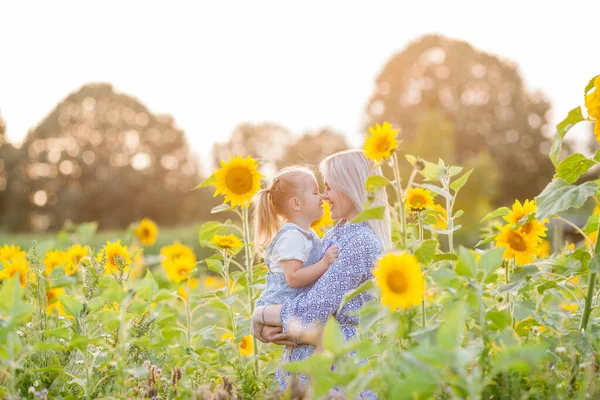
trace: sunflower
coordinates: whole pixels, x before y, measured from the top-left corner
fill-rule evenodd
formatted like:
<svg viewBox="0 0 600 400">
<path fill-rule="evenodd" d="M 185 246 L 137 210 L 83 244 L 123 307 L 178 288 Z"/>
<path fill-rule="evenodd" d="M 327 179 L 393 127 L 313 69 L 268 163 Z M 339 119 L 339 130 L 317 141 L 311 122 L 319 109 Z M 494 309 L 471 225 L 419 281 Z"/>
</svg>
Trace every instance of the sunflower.
<svg viewBox="0 0 600 400">
<path fill-rule="evenodd" d="M 203 283 L 204 287 L 208 289 L 219 289 L 225 287 L 225 282 L 222 277 L 210 275 L 204 278 Z"/>
<path fill-rule="evenodd" d="M 568 311 L 575 313 L 578 309 L 579 308 L 578 304 L 571 304 L 563 303 L 562 305 L 561 303 L 561 308 Z"/>
<path fill-rule="evenodd" d="M 48 275 L 52 274 L 53 269 L 67 262 L 67 254 L 59 250 L 53 250 L 47 252 L 44 259 L 45 270 L 45 274 Z"/>
<path fill-rule="evenodd" d="M 189 291 L 198 287 L 199 285 L 199 280 L 195 278 L 190 278 L 187 283 L 187 290 L 186 288 L 186 284 L 181 285 L 178 289 L 178 294 L 185 300 L 183 301 L 187 301 L 188 297 L 188 291 Z"/>
<path fill-rule="evenodd" d="M 247 357 L 252 355 L 253 353 L 253 345 L 252 336 L 248 335 L 249 336 L 244 336 L 241 340 L 239 344 L 240 351 L 242 355 L 242 356 Z"/>
<path fill-rule="evenodd" d="M 390 253 L 379 259 L 373 272 L 382 295 L 382 305 L 388 305 L 393 311 L 399 308 L 406 309 L 421 303 L 424 295 L 424 280 L 420 264 L 414 255 L 405 252 L 400 254 L 394 253 Z"/>
<path fill-rule="evenodd" d="M 126 246 L 121 245 L 120 240 L 113 243 L 108 241 L 98 256 L 96 261 L 101 261 L 104 256 L 106 260 L 105 268 L 107 273 L 117 274 L 122 267 L 124 273 L 128 272 L 131 264 L 131 256 Z"/>
<path fill-rule="evenodd" d="M 26 286 L 27 278 L 27 274 L 29 270 L 29 263 L 26 258 L 25 258 L 18 255 L 8 260 L 1 261 L 0 264 L 3 264 L 3 268 L 0 272 L 0 280 L 7 280 L 11 278 L 16 274 L 19 274 L 19 278 L 21 286 L 24 287 Z"/>
<path fill-rule="evenodd" d="M 551 245 L 549 241 L 547 240 L 543 240 L 539 245 L 539 257 L 542 258 L 546 258 L 550 256 L 552 252 L 551 251 Z"/>
<path fill-rule="evenodd" d="M 363 148 L 365 156 L 379 164 L 384 159 L 389 158 L 398 145 L 396 138 L 396 136 L 399 130 L 394 130 L 389 122 L 384 122 L 382 125 L 376 124 L 375 128 L 371 127 L 369 129 L 370 136 L 366 136 L 364 146 Z"/>
<path fill-rule="evenodd" d="M 227 235 L 214 235 L 211 242 L 220 248 L 231 252 L 235 252 L 243 247 L 243 243 L 237 236 L 233 234 Z"/>
<path fill-rule="evenodd" d="M 193 258 L 182 256 L 184 257 L 179 257 L 172 260 L 165 260 L 163 263 L 163 267 L 167 274 L 168 279 L 177 283 L 187 279 L 195 267 L 196 263 L 195 257 Z"/>
<path fill-rule="evenodd" d="M 439 211 L 439 213 L 432 213 L 432 215 L 436 218 L 437 222 L 437 224 L 433 226 L 437 229 L 447 229 L 447 212 L 445 208 L 440 205 L 436 203 L 433 204 L 433 205 L 429 207 L 432 210 Z"/>
<path fill-rule="evenodd" d="M 65 316 L 68 318 L 74 318 L 70 315 L 67 315 L 63 306 L 60 302 L 58 298 L 59 294 L 65 294 L 64 288 L 50 288 L 46 290 L 47 301 L 47 305 L 46 314 L 50 315 L 55 308 L 60 316 Z"/>
<path fill-rule="evenodd" d="M 600 74 L 594 80 L 594 86 L 593 90 L 585 95 L 585 106 L 587 109 L 588 117 L 587 119 L 591 121 L 595 120 L 594 131 L 594 135 L 597 141 L 600 141 Z"/>
<path fill-rule="evenodd" d="M 88 255 L 87 247 L 82 247 L 79 243 L 68 248 L 66 252 L 67 253 L 66 258 L 66 264 L 64 270 L 67 275 L 71 275 L 75 274 L 80 263 L 82 259 Z"/>
<path fill-rule="evenodd" d="M 507 215 L 502 218 L 511 224 L 516 224 L 523 218 L 535 213 L 537 211 L 537 207 L 535 201 L 526 199 L 522 205 L 519 200 L 516 199 L 512 207 L 512 211 Z M 540 223 L 536 218 L 526 223 L 520 228 L 521 232 L 534 238 L 539 242 L 542 242 L 542 237 L 546 236 L 547 227 L 545 226 L 549 219 L 546 219 Z"/>
<path fill-rule="evenodd" d="M 16 245 L 12 245 L 4 244 L 4 246 L 0 248 L 0 261 L 7 261 L 12 259 L 21 258 L 26 259 L 26 252 L 19 247 L 21 246 Z"/>
<path fill-rule="evenodd" d="M 167 260 L 173 260 L 182 257 L 192 258 L 195 264 L 196 259 L 195 255 L 192 249 L 189 247 L 180 243 L 178 240 L 174 244 L 167 246 L 162 247 L 160 251 L 161 256 L 163 256 L 163 263 Z"/>
<path fill-rule="evenodd" d="M 434 204 L 433 198 L 429 191 L 422 188 L 414 187 L 410 187 L 406 195 L 405 205 L 405 209 L 410 212 L 421 212 L 427 208 L 431 208 Z"/>
<path fill-rule="evenodd" d="M 591 242 L 593 246 L 595 246 L 597 238 L 598 232 L 599 231 L 595 230 L 590 233 L 587 236 L 589 240 L 589 241 L 585 241 L 587 247 L 590 248 L 590 242 Z M 573 248 L 570 250 L 574 250 L 574 245 L 573 243 Z"/>
<path fill-rule="evenodd" d="M 153 245 L 156 241 L 157 236 L 158 232 L 158 228 L 156 224 L 152 221 L 146 218 L 143 218 L 135 229 L 135 233 L 137 237 L 143 245 L 149 246 Z"/>
<path fill-rule="evenodd" d="M 317 233 L 319 237 L 323 237 L 325 233 L 327 228 L 333 225 L 334 221 L 331 217 L 331 210 L 329 202 L 323 202 L 323 214 L 320 218 L 316 220 L 311 223 L 311 228 Z"/>
<path fill-rule="evenodd" d="M 214 196 L 221 194 L 225 195 L 224 203 L 230 202 L 232 207 L 240 205 L 244 208 L 248 207 L 253 197 L 260 189 L 260 179 L 263 175 L 258 172 L 258 162 L 249 156 L 244 159 L 239 155 L 235 158 L 231 156 L 229 162 L 221 161 L 221 167 L 213 174 L 215 181 L 212 183 L 216 190 Z"/>
<path fill-rule="evenodd" d="M 514 258 L 517 265 L 522 265 L 530 263 L 534 261 L 539 251 L 537 247 L 538 242 L 535 238 L 522 232 L 521 230 L 511 230 L 510 226 L 506 226 L 501 229 L 501 233 L 496 237 L 496 245 L 499 247 L 506 247 L 503 256 L 506 259 Z"/>
</svg>

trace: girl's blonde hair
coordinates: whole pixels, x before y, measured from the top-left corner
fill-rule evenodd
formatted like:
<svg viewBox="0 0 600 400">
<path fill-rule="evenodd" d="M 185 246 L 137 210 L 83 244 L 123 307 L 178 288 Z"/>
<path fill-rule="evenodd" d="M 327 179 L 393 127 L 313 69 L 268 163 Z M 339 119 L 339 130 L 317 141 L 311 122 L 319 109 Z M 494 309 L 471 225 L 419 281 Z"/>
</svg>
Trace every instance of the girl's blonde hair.
<svg viewBox="0 0 600 400">
<path fill-rule="evenodd" d="M 358 212 L 362 211 L 363 206 L 367 200 L 366 180 L 371 176 L 375 175 L 382 176 L 381 168 L 377 166 L 365 156 L 363 150 L 348 150 L 333 154 L 327 157 L 320 163 L 319 168 L 322 175 L 329 186 L 336 191 L 340 191 L 347 195 Z M 391 231 L 391 225 L 386 192 L 383 188 L 372 202 L 372 207 L 381 206 L 385 206 L 386 209 L 383 220 L 370 220 L 366 222 L 381 241 L 384 249 L 388 249 L 392 247 Z"/>
<path fill-rule="evenodd" d="M 302 189 L 301 177 L 308 176 L 316 178 L 312 170 L 303 166 L 293 166 L 283 168 L 274 178 L 270 186 L 259 191 L 255 196 L 253 202 L 254 246 L 258 254 L 263 254 L 265 249 L 271 242 L 283 224 L 288 211 L 288 200 L 299 194 Z"/>
</svg>

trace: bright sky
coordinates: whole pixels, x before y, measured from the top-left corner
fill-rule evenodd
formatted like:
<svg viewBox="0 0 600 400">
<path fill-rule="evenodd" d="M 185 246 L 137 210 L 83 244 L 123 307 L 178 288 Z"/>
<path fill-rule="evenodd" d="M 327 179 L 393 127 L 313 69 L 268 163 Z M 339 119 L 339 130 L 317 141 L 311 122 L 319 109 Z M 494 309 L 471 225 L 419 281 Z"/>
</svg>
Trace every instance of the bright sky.
<svg viewBox="0 0 600 400">
<path fill-rule="evenodd" d="M 525 0 L 496 2 L 474 1 L 297 1 L 121 1 L 84 2 L 80 1 L 34 1 L 21 0 L 0 3 L 0 112 L 6 121 L 9 140 L 19 141 L 62 99 L 85 83 L 101 81 L 111 82 L 117 90 L 136 96 L 154 113 L 170 113 L 186 132 L 193 150 L 200 154 L 206 168 L 212 141 L 226 139 L 240 122 L 273 122 L 282 124 L 298 134 L 326 126 L 344 132 L 358 145 L 363 111 L 379 72 L 392 55 L 423 34 L 436 33 L 468 41 L 478 48 L 518 63 L 528 89 L 540 89 L 552 101 L 554 125 L 574 106 L 582 103 L 582 91 L 591 76 L 600 73 L 600 57 L 590 12 L 598 8 L 594 1 L 572 0 L 568 7 L 559 2 Z"/>
</svg>

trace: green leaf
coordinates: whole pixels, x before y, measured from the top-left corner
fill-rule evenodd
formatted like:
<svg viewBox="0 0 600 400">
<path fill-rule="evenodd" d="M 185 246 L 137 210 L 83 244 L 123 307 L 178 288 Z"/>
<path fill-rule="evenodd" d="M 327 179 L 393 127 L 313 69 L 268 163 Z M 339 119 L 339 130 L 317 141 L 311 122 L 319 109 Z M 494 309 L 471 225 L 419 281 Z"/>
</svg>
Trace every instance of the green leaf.
<svg viewBox="0 0 600 400">
<path fill-rule="evenodd" d="M 34 344 L 33 349 L 35 352 L 54 351 L 64 351 L 66 350 L 64 346 L 58 343 L 57 343 L 38 342 Z"/>
<path fill-rule="evenodd" d="M 78 317 L 83 309 L 83 304 L 78 300 L 72 297 L 68 296 L 64 294 L 59 294 L 58 297 L 59 302 L 62 304 L 65 310 L 66 314 L 70 315 L 76 318 Z"/>
<path fill-rule="evenodd" d="M 415 255 L 419 262 L 424 266 L 428 266 L 431 262 L 436 252 L 438 244 L 438 240 L 431 239 L 429 240 L 425 240 L 415 252 Z"/>
<path fill-rule="evenodd" d="M 588 95 L 587 94 L 595 85 L 595 79 L 599 76 L 596 76 L 592 77 L 586 86 L 584 90 L 584 95 Z"/>
<path fill-rule="evenodd" d="M 201 247 L 205 247 L 205 242 L 209 242 L 215 235 L 219 234 L 225 230 L 225 226 L 220 222 L 210 221 L 203 224 L 199 231 L 199 239 Z"/>
<path fill-rule="evenodd" d="M 207 265 L 209 269 L 210 270 L 219 274 L 223 271 L 223 264 L 221 261 L 217 260 L 209 259 L 205 259 L 204 261 Z"/>
<path fill-rule="evenodd" d="M 384 187 L 391 183 L 388 179 L 383 176 L 373 175 L 368 178 L 365 184 L 367 191 L 370 192 L 376 193 L 380 191 L 383 187 Z"/>
<path fill-rule="evenodd" d="M 448 310 L 444 309 L 444 316 L 443 321 L 444 321 L 438 330 L 437 335 L 437 342 L 440 346 L 442 348 L 446 350 L 452 350 L 461 345 L 463 337 L 463 333 L 465 321 L 468 314 L 468 305 L 463 301 L 458 301 L 451 306 Z"/>
<path fill-rule="evenodd" d="M 457 275 L 464 276 L 471 278 L 475 278 L 477 273 L 477 263 L 475 254 L 465 248 L 461 246 L 459 252 L 459 258 L 456 267 L 455 271 Z"/>
<path fill-rule="evenodd" d="M 493 322 L 485 328 L 489 329 L 498 330 L 500 331 L 507 327 L 511 325 L 512 319 L 510 312 L 507 310 L 496 311 L 498 310 L 494 310 L 486 312 L 486 320 Z"/>
<path fill-rule="evenodd" d="M 582 114 L 581 107 L 578 107 L 571 110 L 568 114 L 566 118 L 557 125 L 557 131 L 555 134 L 554 141 L 549 155 L 551 160 L 555 167 L 557 167 L 559 163 L 559 158 L 562 147 L 562 142 L 564 137 L 569 130 L 577 123 L 584 119 Z"/>
<path fill-rule="evenodd" d="M 507 215 L 510 213 L 510 209 L 507 207 L 501 207 L 487 214 L 480 222 L 483 222 L 490 219 L 498 217 Z"/>
<path fill-rule="evenodd" d="M 451 166 L 449 169 L 449 173 L 450 177 L 452 177 L 456 175 L 462 171 L 463 169 L 463 167 L 457 166 Z"/>
<path fill-rule="evenodd" d="M 453 218 L 455 219 L 458 218 L 464 214 L 464 211 L 463 210 L 460 210 L 456 211 Z"/>
<path fill-rule="evenodd" d="M 362 293 L 375 288 L 375 283 L 373 279 L 367 281 L 362 284 L 357 288 L 349 291 L 345 293 L 343 297 L 339 307 L 338 306 L 338 311 L 342 309 L 346 303 L 355 297 Z"/>
<path fill-rule="evenodd" d="M 454 261 L 458 260 L 458 256 L 456 254 L 450 253 L 443 253 L 439 254 L 435 254 L 433 257 L 433 262 L 436 262 L 444 260 L 453 261 Z"/>
<path fill-rule="evenodd" d="M 364 210 L 357 215 L 353 220 L 352 223 L 356 223 L 376 219 L 380 220 L 384 218 L 386 207 L 384 206 L 379 206 Z"/>
<path fill-rule="evenodd" d="M 492 235 L 484 239 L 479 241 L 474 247 L 476 248 L 484 244 L 486 244 L 496 240 L 498 234 L 494 235 Z"/>
<path fill-rule="evenodd" d="M 441 267 L 427 274 L 432 278 L 432 280 L 443 287 L 453 287 L 462 286 L 462 280 L 458 278 L 458 276 L 451 270 L 445 266 L 441 266 Z"/>
<path fill-rule="evenodd" d="M 324 329 L 323 338 L 323 347 L 327 350 L 331 352 L 335 355 L 339 355 L 341 349 L 343 350 L 345 341 L 339 326 L 335 318 L 330 317 L 327 322 Z"/>
<path fill-rule="evenodd" d="M 60 338 L 68 340 L 70 338 L 70 334 L 68 329 L 64 328 L 59 328 L 55 329 L 52 329 L 42 332 L 46 335 Z"/>
<path fill-rule="evenodd" d="M 408 162 L 414 167 L 417 161 L 417 157 L 414 156 L 409 154 L 405 154 L 405 157 Z"/>
<path fill-rule="evenodd" d="M 578 186 L 569 184 L 562 179 L 558 178 L 547 185 L 540 195 L 536 196 L 536 202 L 538 207 L 536 218 L 541 221 L 551 216 L 560 212 L 566 211 L 572 208 L 579 208 L 584 204 L 586 200 L 597 192 L 599 188 L 598 184 L 594 182 L 586 182 Z"/>
<path fill-rule="evenodd" d="M 493 360 L 493 369 L 490 375 L 494 376 L 500 372 L 511 370 L 525 374 L 531 370 L 539 367 L 546 352 L 546 346 L 537 344 L 520 344 L 510 346 L 505 349 Z"/>
<path fill-rule="evenodd" d="M 459 178 L 450 184 L 450 189 L 454 190 L 455 194 L 466 184 L 468 179 L 470 175 L 473 171 L 475 169 L 471 169 L 464 174 Z"/>
<path fill-rule="evenodd" d="M 20 275 L 17 273 L 0 287 L 0 309 L 5 315 L 9 316 L 9 324 L 16 327 L 27 320 L 33 311 L 33 306 L 29 303 L 23 300 L 24 295 L 24 291 L 20 284 Z"/>
<path fill-rule="evenodd" d="M 583 229 L 583 231 L 587 234 L 598 231 L 598 227 L 600 219 L 600 214 L 594 214 L 589 217 L 587 222 Z"/>
<path fill-rule="evenodd" d="M 503 260 L 504 248 L 494 248 L 485 252 L 481 257 L 478 263 L 481 269 L 484 273 L 484 278 L 493 273 L 501 266 Z"/>
<path fill-rule="evenodd" d="M 536 288 L 539 294 L 543 294 L 546 290 L 553 288 L 560 288 L 558 284 L 555 281 L 549 280 L 543 283 Z"/>
<path fill-rule="evenodd" d="M 578 153 L 570 155 L 562 161 L 560 163 L 557 168 L 557 173 L 559 177 L 563 179 L 567 182 L 571 184 L 575 183 L 579 178 L 582 175 L 588 171 L 589 169 L 598 163 L 589 159 L 582 154 Z"/>
<path fill-rule="evenodd" d="M 212 209 L 211 210 L 211 214 L 214 214 L 229 211 L 234 209 L 234 207 L 232 207 L 228 204 L 222 204 L 218 206 L 217 206 Z"/>
<path fill-rule="evenodd" d="M 425 167 L 422 171 L 420 171 L 422 175 L 426 177 L 425 181 L 440 181 L 445 173 L 445 168 L 439 166 L 439 165 L 426 161 L 424 161 Z"/>
<path fill-rule="evenodd" d="M 194 190 L 208 186 L 209 186 L 216 182 L 217 181 L 213 174 L 201 183 L 192 189 L 193 190 Z"/>
</svg>

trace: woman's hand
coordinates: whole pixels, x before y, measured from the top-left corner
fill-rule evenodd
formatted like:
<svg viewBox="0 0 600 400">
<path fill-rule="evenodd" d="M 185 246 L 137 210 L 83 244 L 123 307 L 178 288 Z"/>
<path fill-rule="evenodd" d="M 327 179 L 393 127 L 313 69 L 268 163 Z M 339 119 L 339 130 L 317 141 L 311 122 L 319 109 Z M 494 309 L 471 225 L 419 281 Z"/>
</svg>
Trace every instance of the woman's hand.
<svg viewBox="0 0 600 400">
<path fill-rule="evenodd" d="M 255 309 L 253 314 L 251 318 L 251 334 L 255 337 L 260 341 L 264 343 L 269 343 L 262 335 L 263 330 L 265 326 L 262 320 L 262 315 L 264 306 L 260 306 Z"/>
<path fill-rule="evenodd" d="M 262 333 L 262 337 L 268 342 L 280 345 L 285 345 L 294 346 L 298 344 L 296 342 L 292 341 L 290 335 L 282 332 L 282 327 L 278 326 L 264 326 Z"/>
</svg>

